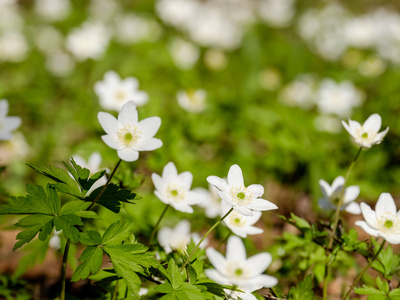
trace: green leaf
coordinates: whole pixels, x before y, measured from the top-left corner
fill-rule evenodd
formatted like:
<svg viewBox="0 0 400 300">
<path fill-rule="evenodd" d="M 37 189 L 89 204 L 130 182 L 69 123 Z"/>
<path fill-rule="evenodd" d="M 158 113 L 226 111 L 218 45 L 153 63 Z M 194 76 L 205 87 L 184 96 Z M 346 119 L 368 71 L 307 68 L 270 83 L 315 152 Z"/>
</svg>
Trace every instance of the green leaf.
<svg viewBox="0 0 400 300">
<path fill-rule="evenodd" d="M 46 167 L 41 167 L 28 164 L 28 166 L 35 170 L 37 172 L 57 182 L 52 185 L 60 192 L 69 194 L 79 198 L 83 197 L 82 196 L 78 186 L 74 179 L 70 176 L 68 172 L 60 168 L 52 166 Z"/>
<path fill-rule="evenodd" d="M 82 200 L 77 200 L 75 201 L 71 201 L 63 205 L 60 211 L 60 215 L 74 214 L 82 218 L 92 218 L 96 219 L 100 217 L 93 211 L 87 211 L 86 209 L 90 206 L 90 202 L 80 201 Z"/>
<path fill-rule="evenodd" d="M 390 300 L 389 295 L 388 297 L 389 290 L 389 286 L 387 282 L 378 277 L 376 279 L 376 283 L 378 288 L 372 287 L 373 286 L 364 285 L 360 288 L 357 288 L 353 290 L 358 294 L 369 295 L 368 299 L 377 300 Z"/>
<path fill-rule="evenodd" d="M 81 218 L 75 215 L 71 214 L 66 214 L 68 215 L 64 215 L 55 217 L 53 221 L 56 228 L 56 230 L 63 230 L 63 233 L 66 238 L 71 240 L 72 243 L 77 243 L 79 240 L 80 235 L 78 229 L 74 226 L 78 226 L 83 225 Z"/>
<path fill-rule="evenodd" d="M 117 245 L 121 244 L 121 242 L 127 239 L 132 233 L 133 223 L 126 221 L 125 222 L 117 221 L 109 226 L 103 235 L 102 239 L 101 244 L 106 245 Z"/>
<path fill-rule="evenodd" d="M 169 275 L 168 279 L 169 279 L 171 284 L 172 284 L 173 289 L 177 289 L 182 285 L 183 281 L 184 281 L 183 276 L 179 270 L 179 268 L 176 264 L 174 260 L 171 258 L 169 261 L 167 271 Z"/>
<path fill-rule="evenodd" d="M 101 235 L 97 232 L 92 230 L 88 230 L 88 231 L 82 233 L 81 231 L 80 236 L 80 242 L 85 245 L 89 246 L 100 245 L 101 243 Z"/>
<path fill-rule="evenodd" d="M 162 283 L 164 284 L 160 284 L 153 289 L 160 293 L 167 294 L 173 292 L 173 288 L 171 284 L 169 283 Z"/>
<path fill-rule="evenodd" d="M 104 246 L 103 249 L 109 256 L 111 260 L 117 275 L 123 278 L 129 288 L 136 294 L 139 290 L 141 283 L 140 279 L 136 273 L 144 274 L 144 268 L 148 268 L 152 266 L 156 266 L 158 262 L 154 259 L 152 255 L 146 252 L 148 248 L 143 245 L 139 244 L 125 244 L 119 245 Z"/>
<path fill-rule="evenodd" d="M 116 213 L 119 213 L 121 204 L 120 202 L 133 203 L 131 200 L 137 198 L 137 195 L 126 189 L 120 189 L 117 185 L 113 184 L 109 184 L 104 192 L 98 201 L 98 203 L 102 205 L 108 209 Z M 85 198 L 85 201 L 93 202 L 100 192 L 104 186 L 101 186 L 91 192 L 89 196 Z"/>
<path fill-rule="evenodd" d="M 393 253 L 393 251 L 391 245 L 387 245 L 389 246 L 385 249 L 382 249 L 377 258 L 372 264 L 372 268 L 373 268 L 383 274 L 385 278 L 389 279 L 400 270 L 400 256 Z M 375 248 L 380 248 L 378 247 L 380 246 L 375 243 Z"/>
<path fill-rule="evenodd" d="M 48 229 L 47 223 L 52 221 L 53 217 L 51 216 L 40 214 L 36 214 L 29 216 L 25 217 L 18 221 L 15 225 L 19 227 L 27 228 L 19 233 L 16 238 L 18 241 L 14 246 L 13 250 L 17 249 L 26 243 L 30 242 L 41 230 L 45 230 L 45 233 L 41 237 L 43 240 L 43 237 L 51 233 Z"/>
<path fill-rule="evenodd" d="M 296 289 L 296 287 L 291 287 L 289 291 L 288 298 L 288 299 L 295 300 L 312 300 L 314 296 L 313 285 L 313 279 L 311 273 L 304 278 L 304 280 L 299 282 Z"/>
<path fill-rule="evenodd" d="M 29 194 L 25 197 L 11 197 L 11 203 L 7 205 L 0 206 L 0 214 L 40 214 L 55 215 L 59 213 L 60 207 L 60 200 L 55 190 L 49 185 L 47 185 L 46 191 L 40 186 L 32 185 L 27 183 L 26 189 Z"/>
<path fill-rule="evenodd" d="M 71 281 L 78 281 L 82 279 L 89 277 L 90 273 L 95 274 L 100 270 L 102 264 L 103 258 L 103 253 L 102 249 L 101 249 L 96 246 L 90 246 L 83 251 L 79 260 L 79 261 L 83 263 L 79 265 L 72 276 Z"/>
</svg>

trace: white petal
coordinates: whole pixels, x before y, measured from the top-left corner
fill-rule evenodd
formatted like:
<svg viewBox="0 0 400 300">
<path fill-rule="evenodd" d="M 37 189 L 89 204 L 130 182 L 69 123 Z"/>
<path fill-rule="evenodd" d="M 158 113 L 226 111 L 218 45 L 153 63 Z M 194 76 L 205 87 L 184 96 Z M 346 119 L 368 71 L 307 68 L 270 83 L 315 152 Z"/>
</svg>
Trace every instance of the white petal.
<svg viewBox="0 0 400 300">
<path fill-rule="evenodd" d="M 9 105 L 7 100 L 3 99 L 1 100 L 0 101 L 0 118 L 7 116 L 9 109 Z"/>
<path fill-rule="evenodd" d="M 235 236 L 231 236 L 228 240 L 226 248 L 226 258 L 227 262 L 232 261 L 245 261 L 246 259 L 246 251 L 244 245 L 242 241 L 239 237 Z"/>
<path fill-rule="evenodd" d="M 253 215 L 252 210 L 247 208 L 243 206 L 240 206 L 236 205 L 232 207 L 234 208 L 234 210 L 243 215 L 247 216 L 251 216 Z M 221 197 L 222 200 L 226 200 L 225 199 Z"/>
<path fill-rule="evenodd" d="M 118 121 L 125 125 L 130 125 L 134 126 L 137 125 L 138 121 L 138 115 L 137 111 L 136 106 L 133 101 L 129 101 L 123 105 L 120 112 L 118 116 Z"/>
<path fill-rule="evenodd" d="M 198 192 L 192 191 L 187 191 L 185 200 L 186 198 L 187 203 L 191 205 L 198 204 L 205 201 L 205 198 L 203 194 Z"/>
<path fill-rule="evenodd" d="M 232 284 L 231 280 L 226 277 L 222 276 L 217 270 L 213 269 L 207 269 L 204 271 L 206 276 L 212 280 L 220 284 L 225 284 L 229 285 Z"/>
<path fill-rule="evenodd" d="M 349 119 L 349 125 L 352 129 L 353 133 L 357 130 L 361 128 L 361 124 L 359 122 Z"/>
<path fill-rule="evenodd" d="M 271 263 L 272 261 L 272 257 L 269 253 L 265 252 L 264 253 L 260 253 L 253 256 L 247 259 L 247 265 L 249 269 L 250 271 L 251 269 L 251 275 L 248 276 L 254 277 L 259 275 L 263 273 L 268 267 Z"/>
<path fill-rule="evenodd" d="M 94 152 L 89 158 L 88 162 L 88 166 L 94 170 L 91 171 L 97 172 L 95 171 L 99 170 L 102 159 L 100 153 L 98 152 Z"/>
<path fill-rule="evenodd" d="M 139 152 L 135 150 L 128 148 L 123 148 L 125 149 L 117 150 L 117 152 L 118 156 L 121 160 L 129 162 L 136 161 L 139 157 Z"/>
<path fill-rule="evenodd" d="M 121 80 L 120 76 L 114 71 L 110 70 L 112 71 L 107 71 L 104 76 L 104 80 L 107 84 L 108 85 L 115 85 L 120 84 Z"/>
<path fill-rule="evenodd" d="M 139 140 L 137 144 L 133 146 L 134 149 L 138 151 L 150 151 L 155 150 L 161 147 L 163 144 L 161 140 L 156 138 L 149 138 L 151 139 L 143 140 Z"/>
<path fill-rule="evenodd" d="M 251 225 L 255 224 L 261 217 L 262 216 L 262 212 L 258 211 L 252 211 L 253 216 L 247 217 L 246 216 L 247 222 L 246 224 Z"/>
<path fill-rule="evenodd" d="M 388 133 L 389 127 L 388 127 L 383 131 L 381 132 L 376 135 L 375 139 L 377 142 L 378 145 L 383 139 L 386 135 Z"/>
<path fill-rule="evenodd" d="M 187 171 L 185 171 L 178 175 L 178 178 L 179 184 L 183 186 L 185 190 L 190 190 L 193 179 L 193 176 L 191 172 Z"/>
<path fill-rule="evenodd" d="M 191 206 L 184 203 L 182 203 L 170 202 L 170 205 L 175 209 L 182 212 L 189 213 L 193 213 L 193 208 Z"/>
<path fill-rule="evenodd" d="M 260 234 L 264 232 L 264 230 L 260 228 L 252 226 L 247 226 L 249 227 L 244 227 L 247 234 L 249 235 L 253 235 Z"/>
<path fill-rule="evenodd" d="M 247 187 L 247 189 L 253 193 L 253 197 L 256 198 L 257 198 L 261 197 L 264 193 L 264 187 L 262 185 L 258 184 L 253 184 Z"/>
<path fill-rule="evenodd" d="M 123 144 L 122 146 L 114 137 L 115 136 L 109 135 L 104 135 L 101 137 L 105 144 L 111 148 L 113 149 L 120 150 L 124 149 L 125 148 Z"/>
<path fill-rule="evenodd" d="M 336 209 L 336 208 L 330 201 L 325 198 L 320 198 L 318 202 L 320 208 L 327 210 L 329 210 Z"/>
<path fill-rule="evenodd" d="M 360 190 L 359 186 L 350 186 L 346 188 L 344 194 L 344 203 L 347 203 L 355 200 L 358 196 L 360 192 Z"/>
<path fill-rule="evenodd" d="M 254 287 L 255 286 L 261 286 L 265 288 L 270 288 L 274 286 L 278 283 L 278 281 L 275 277 L 263 274 L 258 276 L 257 277 L 252 279 L 251 281 Z"/>
<path fill-rule="evenodd" d="M 388 193 L 382 193 L 379 197 L 379 198 L 376 204 L 375 209 L 377 218 L 379 218 L 384 215 L 387 212 L 391 213 L 396 214 L 397 211 L 395 203 L 392 196 Z"/>
<path fill-rule="evenodd" d="M 216 176 L 208 176 L 206 180 L 212 185 L 216 188 L 221 191 L 228 191 L 229 189 L 228 183 L 223 179 L 220 178 Z"/>
<path fill-rule="evenodd" d="M 154 172 L 151 176 L 153 183 L 155 187 L 158 191 L 164 191 L 165 187 L 166 187 L 165 183 L 159 175 L 155 173 Z"/>
<path fill-rule="evenodd" d="M 228 174 L 228 182 L 229 186 L 244 186 L 243 176 L 241 168 L 236 164 L 230 167 Z"/>
<path fill-rule="evenodd" d="M 277 209 L 278 207 L 273 203 L 267 200 L 260 198 L 250 201 L 252 202 L 246 206 L 249 208 L 253 210 L 262 211 Z"/>
<path fill-rule="evenodd" d="M 206 254 L 213 267 L 219 271 L 219 273 L 224 274 L 226 273 L 227 265 L 227 263 L 225 257 L 220 253 L 214 249 L 212 248 L 207 248 L 206 250 Z"/>
<path fill-rule="evenodd" d="M 382 237 L 388 242 L 392 244 L 400 244 L 400 236 L 399 234 L 395 235 L 391 234 L 393 235 L 385 235 L 381 233 L 380 236 Z"/>
<path fill-rule="evenodd" d="M 191 235 L 190 234 L 190 224 L 188 220 L 181 220 L 176 226 L 173 231 L 174 231 L 175 234 L 182 237 Z"/>
<path fill-rule="evenodd" d="M 351 202 L 350 204 L 345 207 L 345 211 L 346 211 L 352 214 L 361 214 L 361 209 L 359 204 L 355 202 Z"/>
<path fill-rule="evenodd" d="M 117 129 L 118 131 L 119 124 L 116 118 L 110 114 L 108 113 L 103 112 L 99 112 L 98 115 L 98 119 L 100 124 L 106 133 L 112 135 L 116 135 Z"/>
<path fill-rule="evenodd" d="M 170 204 L 170 199 L 169 199 L 162 194 L 157 190 L 155 190 L 154 193 L 160 200 L 161 201 L 166 204 Z"/>
<path fill-rule="evenodd" d="M 158 117 L 150 117 L 140 121 L 137 126 L 138 126 L 138 130 L 142 133 L 142 137 L 145 139 L 151 138 L 155 136 L 155 135 L 159 129 L 161 124 L 161 119 Z"/>
<path fill-rule="evenodd" d="M 363 202 L 360 205 L 361 211 L 364 218 L 367 223 L 374 228 L 378 228 L 377 220 L 377 216 L 375 212 L 375 211 L 372 210 L 371 207 Z"/>
<path fill-rule="evenodd" d="M 138 88 L 139 84 L 137 79 L 133 77 L 126 77 L 121 83 L 121 85 L 131 93 L 135 93 Z"/>
<path fill-rule="evenodd" d="M 170 162 L 164 167 L 162 175 L 163 180 L 167 182 L 171 182 L 171 181 L 176 179 L 178 175 L 177 169 L 176 168 L 173 162 Z"/>
<path fill-rule="evenodd" d="M 148 101 L 148 94 L 145 92 L 141 91 L 137 91 L 134 96 L 131 100 L 133 100 L 137 106 L 141 106 L 147 103 Z"/>
<path fill-rule="evenodd" d="M 16 129 L 21 125 L 22 121 L 20 117 L 14 116 L 10 116 L 12 117 L 7 117 L 6 116 L 5 121 L 2 125 L 3 125 L 3 130 L 10 131 L 10 132 Z"/>
<path fill-rule="evenodd" d="M 172 229 L 168 227 L 164 227 L 159 230 L 157 237 L 157 239 L 160 245 L 165 248 L 168 245 L 171 238 L 172 233 Z"/>
<path fill-rule="evenodd" d="M 243 229 L 243 227 L 237 227 L 231 226 L 234 224 L 230 224 L 224 223 L 234 234 L 242 238 L 246 238 L 247 237 L 247 233 L 246 230 Z"/>
<path fill-rule="evenodd" d="M 324 196 L 324 197 L 329 199 L 332 194 L 332 190 L 331 187 L 325 180 L 321 179 L 319 182 L 319 185 L 322 192 Z"/>
<path fill-rule="evenodd" d="M 377 133 L 380 130 L 382 121 L 381 116 L 378 114 L 373 114 L 364 122 L 363 127 L 364 129 L 369 130 L 370 130 Z"/>
<path fill-rule="evenodd" d="M 357 221 L 356 220 L 355 225 L 359 226 L 368 234 L 375 237 L 379 236 L 380 231 L 375 229 L 371 227 L 364 221 Z"/>
<path fill-rule="evenodd" d="M 345 180 L 343 176 L 339 176 L 336 178 L 335 179 L 332 184 L 331 189 L 332 192 L 337 190 L 341 190 L 344 184 Z"/>
</svg>

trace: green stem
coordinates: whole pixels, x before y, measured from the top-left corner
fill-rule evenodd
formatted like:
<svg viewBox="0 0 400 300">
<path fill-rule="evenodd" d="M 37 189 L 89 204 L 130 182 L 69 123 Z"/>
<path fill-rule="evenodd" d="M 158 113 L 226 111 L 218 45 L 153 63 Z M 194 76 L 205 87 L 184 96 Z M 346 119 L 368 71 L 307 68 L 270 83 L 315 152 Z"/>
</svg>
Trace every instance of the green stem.
<svg viewBox="0 0 400 300">
<path fill-rule="evenodd" d="M 67 262 L 68 254 L 70 246 L 70 241 L 68 238 L 63 255 L 62 267 L 61 274 L 61 294 L 60 296 L 61 300 L 65 300 L 65 294 L 66 278 L 66 274 Z"/>
<path fill-rule="evenodd" d="M 323 300 L 327 300 L 327 295 L 328 281 L 329 267 L 327 263 L 325 266 L 324 280 L 323 291 Z"/>
<path fill-rule="evenodd" d="M 65 300 L 65 289 L 66 273 L 66 269 L 68 254 L 71 242 L 68 238 L 64 251 L 61 274 L 61 294 L 60 296 L 61 300 Z M 122 160 L 120 159 L 116 165 L 113 171 L 108 179 L 106 183 L 103 187 L 100 192 L 87 209 L 88 212 L 91 208 L 92 208 L 95 203 L 97 203 L 100 198 L 105 191 L 116 171 Z"/>
<path fill-rule="evenodd" d="M 340 209 L 343 203 L 344 193 L 347 182 L 350 174 L 361 152 L 362 148 L 360 147 L 357 153 L 349 167 L 346 174 L 344 183 L 340 193 L 339 200 L 335 214 L 335 217 L 333 225 L 333 229 L 331 235 L 329 244 L 328 248 L 329 250 L 332 246 L 334 238 L 338 224 L 340 212 Z"/>
<path fill-rule="evenodd" d="M 158 227 L 160 223 L 166 212 L 170 206 L 168 203 L 165 208 L 159 218 L 151 233 L 149 241 L 149 244 L 150 246 L 153 240 Z"/>
<path fill-rule="evenodd" d="M 378 256 L 384 246 L 386 241 L 384 239 L 381 244 L 380 247 L 376 253 L 373 257 L 369 262 L 368 264 L 356 278 L 352 285 L 351 286 L 342 299 L 342 300 L 346 300 L 347 299 L 354 288 L 355 286 L 365 273 L 371 266 L 372 264 Z"/>
<path fill-rule="evenodd" d="M 117 298 L 118 290 L 119 280 L 117 280 L 116 283 L 113 293 L 112 300 L 116 300 Z"/>
<path fill-rule="evenodd" d="M 189 261 L 190 259 L 205 239 L 220 223 L 233 211 L 233 208 L 231 208 L 228 212 L 215 223 L 207 232 L 197 244 L 188 257 L 183 265 L 180 270 L 180 272 L 182 272 Z"/>
</svg>

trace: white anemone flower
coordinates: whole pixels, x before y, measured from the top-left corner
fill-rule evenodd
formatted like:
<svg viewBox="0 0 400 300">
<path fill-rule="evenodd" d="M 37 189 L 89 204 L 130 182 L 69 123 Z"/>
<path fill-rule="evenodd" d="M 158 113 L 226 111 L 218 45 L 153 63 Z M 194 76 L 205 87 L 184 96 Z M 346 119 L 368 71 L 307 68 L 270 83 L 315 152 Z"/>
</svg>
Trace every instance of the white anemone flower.
<svg viewBox="0 0 400 300">
<path fill-rule="evenodd" d="M 262 233 L 263 229 L 253 226 L 261 217 L 262 213 L 259 211 L 253 211 L 253 216 L 246 216 L 235 211 L 232 211 L 222 222 L 235 234 L 245 239 L 249 235 L 253 235 Z M 222 202 L 222 215 L 224 215 L 228 212 L 231 207 L 228 203 Z"/>
<path fill-rule="evenodd" d="M 338 204 L 341 191 L 342 191 L 345 180 L 343 176 L 338 176 L 333 182 L 331 186 L 325 181 L 321 179 L 319 182 L 320 187 L 324 197 L 319 199 L 319 206 L 324 209 L 331 210 L 335 210 Z M 360 192 L 360 188 L 354 185 L 345 188 L 343 202 L 341 206 L 340 210 L 344 210 L 350 213 L 355 214 L 360 214 L 361 212 L 360 205 L 354 201 L 358 196 Z"/>
<path fill-rule="evenodd" d="M 262 273 L 268 268 L 272 261 L 272 256 L 266 252 L 260 253 L 246 259 L 246 251 L 242 240 L 236 236 L 231 236 L 227 242 L 226 251 L 226 257 L 214 249 L 212 248 L 207 248 L 206 253 L 208 258 L 215 269 L 209 269 L 205 270 L 206 276 L 211 279 L 220 284 L 233 285 L 238 287 L 245 292 L 252 292 L 264 287 L 269 288 L 275 286 L 278 281 L 276 278 Z M 238 295 L 242 298 L 242 294 Z"/>
<path fill-rule="evenodd" d="M 103 141 L 110 147 L 117 150 L 118 157 L 122 160 L 130 162 L 138 160 L 139 155 L 139 151 L 151 151 L 160 148 L 162 145 L 162 141 L 154 137 L 161 124 L 161 119 L 158 117 L 152 117 L 139 121 L 138 120 L 138 115 L 134 101 L 128 101 L 122 108 L 117 119 L 109 113 L 101 112 L 98 113 L 98 119 L 104 130 L 107 134 L 102 136 Z"/>
<path fill-rule="evenodd" d="M 158 241 L 163 248 L 167 254 L 175 250 L 181 253 L 185 253 L 187 246 L 193 238 L 193 240 L 196 244 L 200 239 L 199 235 L 195 233 L 191 234 L 190 231 L 190 224 L 188 220 L 182 220 L 173 228 L 165 227 L 160 230 L 157 237 Z M 207 243 L 203 243 L 201 247 L 202 248 L 206 247 Z"/>
<path fill-rule="evenodd" d="M 133 77 L 129 77 L 122 79 L 120 77 L 115 71 L 109 71 L 105 73 L 103 81 L 99 81 L 95 83 L 94 89 L 100 101 L 100 105 L 105 109 L 111 110 L 120 111 L 123 105 L 129 101 L 134 101 L 137 107 L 145 104 L 148 100 L 148 96 L 146 92 L 140 91 L 138 90 L 139 84 L 137 79 Z"/>
<path fill-rule="evenodd" d="M 206 180 L 216 188 L 216 192 L 221 199 L 227 203 L 236 211 L 244 215 L 249 216 L 253 215 L 252 211 L 263 211 L 277 209 L 278 207 L 270 201 L 260 198 L 264 192 L 263 186 L 259 184 L 253 184 L 247 187 L 245 187 L 241 168 L 237 164 L 230 166 L 227 181 L 216 176 L 208 176 Z"/>
<path fill-rule="evenodd" d="M 204 201 L 198 204 L 199 206 L 204 208 L 205 210 L 205 215 L 209 218 L 214 218 L 220 215 L 221 213 L 221 198 L 216 194 L 214 186 L 210 185 L 208 190 L 203 188 L 198 188 L 192 189 L 195 191 L 204 195 Z"/>
<path fill-rule="evenodd" d="M 0 101 L 0 141 L 7 141 L 12 139 L 13 137 L 12 132 L 20 126 L 22 121 L 20 117 L 14 116 L 7 116 L 9 109 L 9 105 L 7 100 L 3 99 L 1 100 Z"/>
<path fill-rule="evenodd" d="M 195 113 L 199 113 L 205 110 L 206 106 L 206 91 L 202 89 L 196 89 L 198 90 L 178 91 L 177 94 L 177 99 L 180 106 L 188 112 Z"/>
<path fill-rule="evenodd" d="M 356 121 L 354 121 L 349 118 L 349 124 L 343 121 L 342 122 L 343 126 L 349 133 L 353 138 L 356 144 L 363 148 L 369 148 L 373 145 L 380 144 L 390 128 L 388 127 L 383 131 L 378 133 L 381 127 L 382 120 L 380 114 L 372 114 L 362 125 Z"/>
<path fill-rule="evenodd" d="M 360 226 L 365 232 L 372 236 L 381 237 L 391 244 L 400 244 L 400 211 L 398 212 L 394 201 L 392 196 L 388 193 L 382 193 L 377 201 L 374 212 L 370 206 L 364 203 L 361 203 L 361 210 L 365 221 L 356 221 L 356 225 Z"/>
<path fill-rule="evenodd" d="M 163 203 L 168 204 L 175 208 L 175 209 L 183 212 L 192 213 L 194 209 L 190 206 L 204 201 L 204 195 L 200 193 L 190 190 L 193 178 L 193 175 L 188 171 L 178 174 L 177 170 L 173 162 L 170 162 L 164 167 L 162 177 L 155 173 L 152 174 L 152 179 L 156 189 L 154 193 Z"/>
</svg>

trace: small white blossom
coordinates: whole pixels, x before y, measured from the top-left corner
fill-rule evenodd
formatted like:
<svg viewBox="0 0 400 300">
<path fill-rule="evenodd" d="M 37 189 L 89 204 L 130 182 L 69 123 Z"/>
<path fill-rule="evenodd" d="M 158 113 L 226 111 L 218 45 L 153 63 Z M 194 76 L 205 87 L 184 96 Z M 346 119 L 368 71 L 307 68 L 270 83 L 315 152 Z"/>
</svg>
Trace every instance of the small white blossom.
<svg viewBox="0 0 400 300">
<path fill-rule="evenodd" d="M 187 70 L 192 68 L 199 58 L 200 52 L 197 46 L 191 43 L 179 38 L 174 38 L 170 44 L 169 49 L 170 54 L 174 62 L 177 67 L 183 70 Z"/>
<path fill-rule="evenodd" d="M 178 91 L 177 95 L 177 99 L 180 106 L 184 109 L 189 112 L 195 113 L 199 113 L 203 111 L 206 107 L 206 91 L 202 89 L 197 89 L 199 90 L 190 91 L 192 90 L 186 91 Z"/>
<path fill-rule="evenodd" d="M 68 15 L 71 9 L 70 0 L 36 0 L 35 3 L 35 10 L 38 15 L 42 18 L 48 21 L 59 21 L 65 19 Z"/>
<path fill-rule="evenodd" d="M 356 221 L 356 225 L 360 226 L 365 232 L 372 236 L 381 237 L 391 244 L 400 244 L 400 211 L 398 212 L 394 201 L 392 196 L 388 193 L 382 193 L 377 201 L 374 212 L 370 206 L 364 203 L 361 203 L 361 210 L 365 221 Z"/>
<path fill-rule="evenodd" d="M 26 58 L 29 48 L 28 44 L 24 36 L 21 32 L 17 31 L 7 31 L 0 35 L 0 61 L 6 61 L 16 63 L 23 61 Z"/>
<path fill-rule="evenodd" d="M 104 109 L 120 111 L 123 105 L 129 101 L 133 101 L 137 107 L 145 104 L 148 100 L 148 96 L 146 92 L 140 91 L 138 90 L 139 84 L 137 79 L 133 77 L 129 77 L 122 79 L 120 77 L 116 72 L 112 71 L 107 71 L 104 76 L 104 80 L 96 82 L 94 89 L 96 93 L 99 98 L 100 104 Z"/>
<path fill-rule="evenodd" d="M 216 194 L 214 186 L 210 185 L 208 190 L 203 188 L 198 188 L 192 189 L 195 191 L 204 195 L 204 201 L 198 204 L 199 206 L 204 208 L 205 209 L 205 213 L 208 218 L 214 218 L 220 215 L 221 215 L 221 198 Z"/>
<path fill-rule="evenodd" d="M 173 162 L 170 162 L 164 167 L 162 177 L 155 173 L 152 174 L 152 179 L 156 189 L 154 193 L 161 201 L 174 207 L 175 209 L 183 212 L 192 213 L 194 209 L 190 206 L 204 201 L 204 195 L 200 193 L 190 190 L 193 178 L 193 175 L 188 171 L 178 174 L 177 170 Z"/>
<path fill-rule="evenodd" d="M 344 177 L 340 176 L 333 181 L 331 186 L 325 181 L 321 179 L 319 182 L 320 187 L 324 197 L 319 199 L 319 206 L 324 209 L 331 210 L 335 210 L 338 204 L 341 191 L 345 182 Z M 361 189 L 357 186 L 350 186 L 345 188 L 344 192 L 344 196 L 342 205 L 340 209 L 348 212 L 354 214 L 360 214 L 361 212 L 359 204 L 353 201 L 358 197 Z"/>
<path fill-rule="evenodd" d="M 124 45 L 128 45 L 136 43 L 143 41 L 148 41 L 153 42 L 157 40 L 160 36 L 162 29 L 157 21 L 145 15 L 145 17 L 131 13 L 129 14 L 119 15 L 115 20 L 115 38 L 119 43 Z"/>
<path fill-rule="evenodd" d="M 232 211 L 222 222 L 235 234 L 245 239 L 249 235 L 253 235 L 262 233 L 263 229 L 253 226 L 261 217 L 262 213 L 259 211 L 253 211 L 253 216 L 246 216 L 242 214 L 235 211 Z M 225 215 L 231 207 L 228 203 L 222 202 L 222 211 L 221 215 Z"/>
<path fill-rule="evenodd" d="M 380 132 L 379 131 L 381 127 L 382 120 L 379 114 L 372 114 L 362 125 L 356 121 L 354 121 L 349 118 L 349 124 L 343 121 L 342 122 L 344 127 L 352 137 L 357 145 L 363 148 L 369 148 L 373 145 L 380 144 L 390 128 L 388 126 L 384 131 Z"/>
<path fill-rule="evenodd" d="M 107 135 L 102 136 L 103 141 L 110 147 L 117 150 L 117 153 L 120 159 L 130 162 L 138 159 L 139 155 L 139 151 L 149 151 L 157 149 L 162 146 L 162 141 L 154 137 L 161 124 L 161 119 L 158 117 L 152 117 L 144 119 L 139 122 L 136 107 L 133 101 L 129 101 L 122 107 L 121 111 L 118 115 L 118 119 L 108 113 L 102 112 L 98 112 L 98 119 L 100 123 Z"/>
<path fill-rule="evenodd" d="M 207 177 L 207 181 L 211 184 L 215 186 L 217 195 L 235 210 L 240 213 L 247 216 L 253 216 L 252 211 L 263 211 L 277 209 L 277 206 L 271 202 L 261 198 L 264 192 L 263 186 L 258 184 L 253 184 L 247 187 L 244 186 L 243 176 L 241 168 L 237 164 L 231 166 L 228 175 L 227 181 L 216 176 L 211 176 Z"/>
<path fill-rule="evenodd" d="M 55 76 L 59 77 L 63 77 L 68 75 L 71 74 L 75 67 L 75 62 L 71 55 L 66 52 L 62 50 L 58 50 L 60 51 L 55 51 L 50 54 L 47 55 L 46 60 L 46 65 L 45 63 L 46 68 L 49 72 Z"/>
<path fill-rule="evenodd" d="M 295 5 L 295 0 L 261 0 L 259 8 L 259 13 L 262 19 L 269 24 L 274 27 L 285 27 L 289 25 L 294 15 L 295 11 L 294 3 Z"/>
<path fill-rule="evenodd" d="M 212 248 L 207 248 L 206 253 L 208 258 L 215 269 L 209 269 L 205 270 L 206 276 L 211 279 L 220 284 L 233 285 L 246 292 L 252 292 L 263 287 L 268 288 L 275 286 L 278 282 L 276 278 L 268 275 L 262 274 L 272 261 L 272 257 L 269 253 L 265 252 L 257 254 L 249 258 L 246 258 L 246 251 L 242 240 L 236 236 L 231 236 L 227 242 L 226 253 L 226 257 L 214 249 Z M 238 296 L 243 297 L 240 293 Z"/>
<path fill-rule="evenodd" d="M 62 232 L 62 230 L 58 230 L 60 231 L 54 229 L 53 234 L 50 239 L 49 242 L 49 247 L 53 248 L 55 250 L 59 250 L 61 247 L 61 242 L 60 235 Z"/>
<path fill-rule="evenodd" d="M 6 141 L 12 139 L 13 136 L 11 132 L 18 128 L 21 124 L 21 118 L 16 116 L 7 116 L 9 109 L 9 105 L 7 100 L 3 99 L 1 100 L 0 101 L 0 141 Z"/>
<path fill-rule="evenodd" d="M 175 228 L 163 227 L 159 232 L 157 238 L 160 244 L 164 249 L 167 254 L 175 250 L 181 253 L 185 253 L 188 245 L 192 239 L 196 244 L 200 239 L 199 234 L 190 234 L 190 224 L 188 220 L 182 220 L 177 224 Z M 206 247 L 207 243 L 203 243 L 201 247 L 202 248 Z"/>
</svg>

